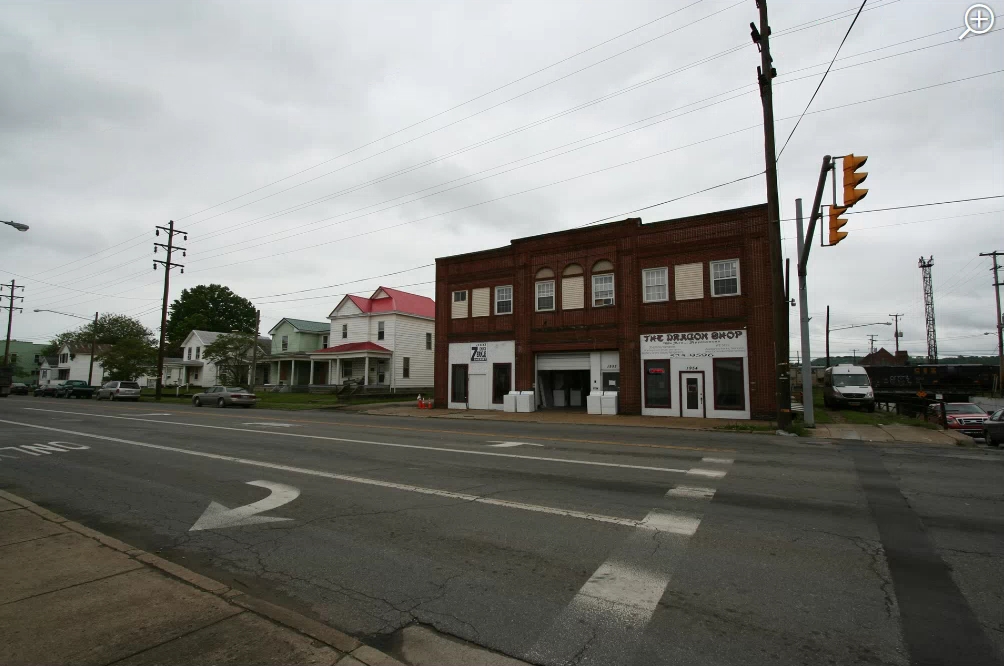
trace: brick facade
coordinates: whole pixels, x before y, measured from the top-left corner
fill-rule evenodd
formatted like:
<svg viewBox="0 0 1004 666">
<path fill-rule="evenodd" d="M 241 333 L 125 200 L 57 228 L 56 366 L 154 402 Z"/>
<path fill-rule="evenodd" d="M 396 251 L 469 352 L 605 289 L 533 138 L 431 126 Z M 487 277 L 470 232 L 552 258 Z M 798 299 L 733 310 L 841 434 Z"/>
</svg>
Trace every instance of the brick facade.
<svg viewBox="0 0 1004 666">
<path fill-rule="evenodd" d="M 635 414 L 642 412 L 640 335 L 726 329 L 747 329 L 749 408 L 752 418 L 771 418 L 775 410 L 770 274 L 766 205 L 761 205 L 642 225 L 639 218 L 513 240 L 509 246 L 436 260 L 435 405 L 446 408 L 449 382 L 449 343 L 515 340 L 514 390 L 533 390 L 535 354 L 550 352 L 620 350 L 620 413 Z M 453 291 L 513 285 L 513 314 L 495 315 L 493 288 L 490 316 L 455 319 L 451 317 Z M 740 295 L 712 297 L 708 261 L 738 259 L 740 267 Z M 600 307 L 592 306 L 590 270 L 601 259 L 614 263 L 615 305 Z M 703 297 L 690 300 L 674 299 L 674 265 L 703 263 Z M 561 285 L 563 269 L 574 262 L 584 269 L 585 308 L 574 310 L 562 310 Z M 643 303 L 642 270 L 655 267 L 668 267 L 668 302 Z M 555 272 L 555 311 L 535 312 L 535 275 L 544 267 Z"/>
</svg>

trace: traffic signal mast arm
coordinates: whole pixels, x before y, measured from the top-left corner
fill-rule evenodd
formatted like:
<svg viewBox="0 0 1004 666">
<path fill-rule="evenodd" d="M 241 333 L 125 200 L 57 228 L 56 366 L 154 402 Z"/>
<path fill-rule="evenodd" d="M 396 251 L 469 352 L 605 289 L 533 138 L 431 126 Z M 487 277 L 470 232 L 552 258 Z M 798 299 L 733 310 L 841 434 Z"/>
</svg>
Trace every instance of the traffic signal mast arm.
<svg viewBox="0 0 1004 666">
<path fill-rule="evenodd" d="M 830 155 L 826 155 L 823 159 L 809 223 L 806 232 L 806 236 L 803 248 L 798 263 L 798 274 L 802 276 L 806 275 L 808 257 L 811 249 L 813 236 L 816 223 L 820 216 L 821 202 L 826 181 L 827 174 L 831 167 L 832 159 Z"/>
</svg>

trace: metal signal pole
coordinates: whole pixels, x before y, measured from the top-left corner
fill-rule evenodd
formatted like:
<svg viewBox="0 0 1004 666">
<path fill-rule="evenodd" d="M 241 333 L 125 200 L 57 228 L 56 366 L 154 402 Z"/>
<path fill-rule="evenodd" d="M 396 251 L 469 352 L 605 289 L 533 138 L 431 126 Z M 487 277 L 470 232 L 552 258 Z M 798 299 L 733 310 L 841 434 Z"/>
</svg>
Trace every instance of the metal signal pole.
<svg viewBox="0 0 1004 666">
<path fill-rule="evenodd" d="M 170 275 L 171 268 L 180 268 L 183 274 L 185 266 L 171 262 L 172 255 L 175 250 L 183 251 L 183 257 L 187 254 L 186 249 L 174 245 L 174 237 L 181 234 L 187 242 L 187 232 L 176 230 L 172 219 L 167 227 L 161 226 L 156 226 L 156 234 L 158 237 L 163 230 L 168 236 L 167 244 L 154 242 L 155 254 L 159 248 L 165 249 L 167 254 L 166 260 L 153 260 L 153 266 L 155 270 L 158 264 L 164 266 L 165 274 L 162 307 L 161 325 L 158 350 L 156 386 L 156 400 L 162 400 L 164 353 L 169 295 Z"/>
<path fill-rule="evenodd" d="M 257 374 L 256 370 L 258 343 L 260 324 L 260 311 L 256 309 L 256 320 L 252 351 L 252 362 L 249 383 L 249 390 L 254 394 Z"/>
<path fill-rule="evenodd" d="M 758 80 L 763 109 L 765 152 L 765 170 L 767 185 L 768 225 L 768 239 L 771 267 L 776 385 L 777 419 L 779 429 L 788 429 L 791 422 L 791 404 L 789 368 L 789 346 L 788 335 L 789 325 L 788 302 L 785 297 L 780 226 L 780 217 L 774 129 L 774 115 L 772 99 L 772 79 L 776 74 L 770 54 L 769 41 L 770 32 L 766 0 L 756 0 L 759 11 L 759 29 L 751 22 L 751 36 L 761 52 L 761 64 L 758 68 Z"/>
</svg>

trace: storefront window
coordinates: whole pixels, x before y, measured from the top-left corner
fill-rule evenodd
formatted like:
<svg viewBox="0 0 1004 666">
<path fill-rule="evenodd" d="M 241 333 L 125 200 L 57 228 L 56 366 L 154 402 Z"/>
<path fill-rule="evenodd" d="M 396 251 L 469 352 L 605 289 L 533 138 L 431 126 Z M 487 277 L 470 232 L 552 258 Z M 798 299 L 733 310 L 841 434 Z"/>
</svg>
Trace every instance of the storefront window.
<svg viewBox="0 0 1004 666">
<path fill-rule="evenodd" d="M 458 403 L 466 403 L 468 398 L 467 381 L 468 383 L 468 368 L 466 364 L 458 364 L 451 367 L 451 402 Z"/>
<path fill-rule="evenodd" d="M 645 406 L 652 408 L 671 408 L 670 371 L 670 360 L 645 360 L 644 365 Z"/>
<path fill-rule="evenodd" d="M 503 404 L 503 396 L 508 394 L 511 390 L 511 364 L 506 363 L 504 364 L 497 363 L 493 365 L 493 396 L 492 400 L 493 404 Z"/>
<path fill-rule="evenodd" d="M 715 410 L 734 410 L 741 411 L 745 410 L 745 382 L 742 358 L 723 358 L 713 360 L 715 395 Z"/>
</svg>

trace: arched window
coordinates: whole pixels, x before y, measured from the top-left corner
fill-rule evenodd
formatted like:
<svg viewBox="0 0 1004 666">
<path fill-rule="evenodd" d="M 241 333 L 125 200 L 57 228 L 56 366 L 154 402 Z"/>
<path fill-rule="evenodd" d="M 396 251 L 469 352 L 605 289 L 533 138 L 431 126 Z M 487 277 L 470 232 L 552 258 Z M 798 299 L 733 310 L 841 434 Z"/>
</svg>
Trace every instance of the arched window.
<svg viewBox="0 0 1004 666">
<path fill-rule="evenodd" d="M 550 311 L 555 310 L 555 274 L 553 270 L 549 268 L 542 268 L 537 271 L 535 278 L 535 310 L 539 312 Z"/>
<path fill-rule="evenodd" d="M 581 265 L 575 263 L 567 265 L 562 273 L 562 306 L 563 310 L 583 309 L 584 305 L 584 271 Z"/>
<path fill-rule="evenodd" d="M 608 260 L 599 260 L 593 265 L 592 272 L 592 301 L 593 307 L 602 307 L 614 305 L 615 300 L 613 264 Z"/>
</svg>

